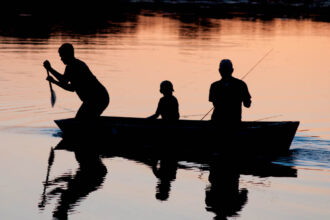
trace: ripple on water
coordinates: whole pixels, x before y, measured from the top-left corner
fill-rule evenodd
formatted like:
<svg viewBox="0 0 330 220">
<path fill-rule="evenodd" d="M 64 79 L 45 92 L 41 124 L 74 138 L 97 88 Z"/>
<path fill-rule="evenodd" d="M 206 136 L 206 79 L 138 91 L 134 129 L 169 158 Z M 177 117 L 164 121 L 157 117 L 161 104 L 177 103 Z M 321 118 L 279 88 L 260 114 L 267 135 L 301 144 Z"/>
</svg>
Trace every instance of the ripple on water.
<svg viewBox="0 0 330 220">
<path fill-rule="evenodd" d="M 297 166 L 316 168 L 330 170 L 330 140 L 323 139 L 316 137 L 297 136 L 295 137 L 291 147 L 290 155 L 283 157 L 279 158 L 276 162 L 284 165 Z"/>
</svg>

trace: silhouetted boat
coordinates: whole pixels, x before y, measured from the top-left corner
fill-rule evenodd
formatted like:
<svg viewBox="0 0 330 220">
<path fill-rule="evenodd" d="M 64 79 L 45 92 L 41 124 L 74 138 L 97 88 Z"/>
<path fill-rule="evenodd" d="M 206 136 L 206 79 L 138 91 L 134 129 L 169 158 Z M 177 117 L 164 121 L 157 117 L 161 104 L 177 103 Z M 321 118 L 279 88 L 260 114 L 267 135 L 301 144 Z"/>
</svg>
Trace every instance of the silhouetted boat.
<svg viewBox="0 0 330 220">
<path fill-rule="evenodd" d="M 295 135 L 300 122 L 294 121 L 266 122 L 242 122 L 239 128 L 216 127 L 211 121 L 191 120 L 182 120 L 170 122 L 159 119 L 155 120 L 150 120 L 143 118 L 115 117 L 101 117 L 97 120 L 89 121 L 83 121 L 72 118 L 59 120 L 54 121 L 62 131 L 62 137 L 66 139 L 72 139 L 79 140 L 83 142 L 93 139 L 93 143 L 97 140 L 104 143 L 104 141 L 118 144 L 129 143 L 135 146 L 141 146 L 141 143 L 159 148 L 165 145 L 167 149 L 173 148 L 177 149 L 178 147 L 187 151 L 204 151 L 208 150 L 217 151 L 221 151 L 228 150 L 225 145 L 237 146 L 236 150 L 231 147 L 232 151 L 259 152 L 275 154 L 280 153 L 287 152 Z"/>
</svg>

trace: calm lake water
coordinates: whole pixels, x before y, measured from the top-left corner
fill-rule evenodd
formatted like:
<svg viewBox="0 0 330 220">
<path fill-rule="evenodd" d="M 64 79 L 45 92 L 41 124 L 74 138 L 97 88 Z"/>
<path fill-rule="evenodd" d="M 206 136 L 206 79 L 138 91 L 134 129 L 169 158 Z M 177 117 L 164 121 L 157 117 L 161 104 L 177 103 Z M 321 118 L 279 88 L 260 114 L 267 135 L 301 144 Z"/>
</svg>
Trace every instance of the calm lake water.
<svg viewBox="0 0 330 220">
<path fill-rule="evenodd" d="M 8 24 L 4 21 L 0 26 L 0 171 L 2 175 L 0 183 L 0 219 L 50 219 L 68 214 L 68 219 L 196 219 L 330 219 L 330 213 L 330 46 L 330 23 L 289 19 L 256 20 L 201 18 L 174 14 L 143 11 L 118 18 L 87 23 L 59 21 L 44 26 L 29 16 L 23 16 L 15 22 Z M 209 85 L 219 79 L 218 68 L 219 59 L 228 58 L 233 61 L 236 77 L 241 78 L 272 48 L 271 52 L 245 79 L 252 96 L 252 108 L 243 110 L 243 120 L 296 120 L 302 122 L 292 144 L 290 155 L 279 158 L 262 169 L 245 164 L 240 166 L 240 172 L 230 172 L 236 168 L 235 155 L 231 160 L 211 167 L 202 164 L 180 161 L 162 176 L 148 161 L 122 156 L 102 155 L 89 170 L 72 151 L 56 150 L 52 166 L 48 166 L 50 149 L 60 143 L 59 130 L 52 120 L 73 117 L 81 104 L 76 95 L 54 87 L 57 97 L 56 107 L 51 108 L 49 86 L 45 80 L 46 72 L 42 66 L 43 60 L 48 59 L 54 68 L 63 73 L 64 67 L 59 58 L 57 49 L 64 42 L 72 42 L 76 49 L 76 57 L 86 62 L 97 77 L 107 88 L 111 97 L 110 105 L 103 115 L 145 117 L 154 113 L 160 96 L 159 85 L 162 80 L 170 80 L 174 85 L 174 95 L 178 98 L 182 119 L 199 119 L 212 107 L 208 100 Z M 212 182 L 209 177 L 211 172 L 219 184 Z"/>
</svg>

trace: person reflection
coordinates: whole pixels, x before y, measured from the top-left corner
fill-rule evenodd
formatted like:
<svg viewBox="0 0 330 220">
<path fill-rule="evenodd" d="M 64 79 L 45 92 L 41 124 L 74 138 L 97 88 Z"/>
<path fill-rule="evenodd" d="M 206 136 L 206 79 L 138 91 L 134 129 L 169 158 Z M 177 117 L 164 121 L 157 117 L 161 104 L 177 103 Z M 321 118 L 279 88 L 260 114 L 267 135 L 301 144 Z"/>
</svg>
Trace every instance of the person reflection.
<svg viewBox="0 0 330 220">
<path fill-rule="evenodd" d="M 178 166 L 177 160 L 173 159 L 171 159 L 165 158 L 167 159 L 162 159 L 153 164 L 152 168 L 153 174 L 158 178 L 158 182 L 156 187 L 156 191 L 155 198 L 159 200 L 164 201 L 168 200 L 170 194 L 171 186 L 171 182 L 175 180 L 176 178 L 176 174 Z"/>
<path fill-rule="evenodd" d="M 71 177 L 69 175 L 65 178 L 60 177 L 54 180 L 53 182 L 58 184 L 67 182 L 67 188 L 57 187 L 48 194 L 53 195 L 61 194 L 57 205 L 53 213 L 54 219 L 68 219 L 68 213 L 74 209 L 80 201 L 88 196 L 88 194 L 100 188 L 104 181 L 105 177 L 107 173 L 107 169 L 100 159 L 99 155 L 93 152 L 76 151 L 75 154 L 76 159 L 79 164 L 79 168 L 75 175 Z"/>
<path fill-rule="evenodd" d="M 239 190 L 239 177 L 240 177 L 238 169 L 235 164 L 223 158 L 215 158 L 210 164 L 209 177 L 209 181 L 210 185 L 205 189 L 205 195 L 206 210 L 215 213 L 214 219 L 218 220 L 223 219 L 227 219 L 227 217 L 237 216 L 237 213 L 240 211 L 247 201 L 247 196 L 248 192 L 247 189 L 243 189 Z"/>
</svg>

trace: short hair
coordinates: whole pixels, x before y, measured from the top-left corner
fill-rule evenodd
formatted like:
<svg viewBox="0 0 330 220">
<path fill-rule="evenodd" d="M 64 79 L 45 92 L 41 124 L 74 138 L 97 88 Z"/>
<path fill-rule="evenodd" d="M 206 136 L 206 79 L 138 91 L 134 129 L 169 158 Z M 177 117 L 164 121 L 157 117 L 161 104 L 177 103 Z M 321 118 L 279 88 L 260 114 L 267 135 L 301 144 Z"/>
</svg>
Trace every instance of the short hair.
<svg viewBox="0 0 330 220">
<path fill-rule="evenodd" d="M 161 89 L 169 90 L 170 91 L 174 91 L 173 86 L 173 85 L 170 81 L 166 80 L 164 81 L 162 81 L 160 85 Z"/>
<path fill-rule="evenodd" d="M 220 66 L 218 66 L 222 69 L 233 69 L 233 66 L 231 60 L 227 59 L 223 59 L 222 61 L 221 59 Z"/>
<path fill-rule="evenodd" d="M 59 51 L 60 54 L 66 54 L 64 55 L 74 56 L 74 48 L 72 44 L 68 43 L 63 43 L 65 44 L 62 44 L 58 51 Z"/>
</svg>

